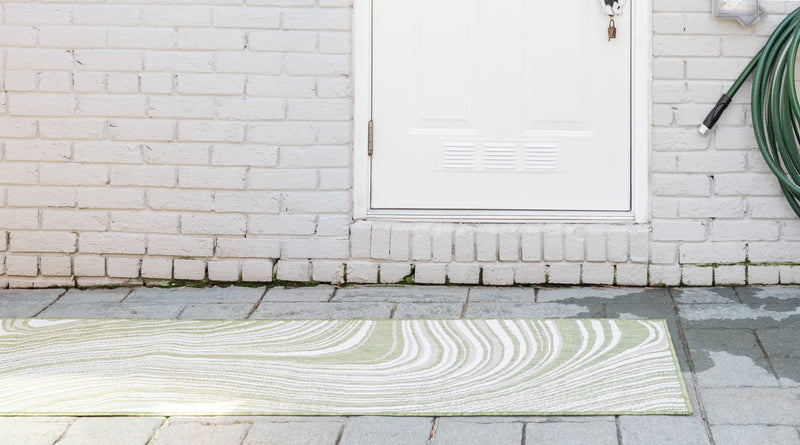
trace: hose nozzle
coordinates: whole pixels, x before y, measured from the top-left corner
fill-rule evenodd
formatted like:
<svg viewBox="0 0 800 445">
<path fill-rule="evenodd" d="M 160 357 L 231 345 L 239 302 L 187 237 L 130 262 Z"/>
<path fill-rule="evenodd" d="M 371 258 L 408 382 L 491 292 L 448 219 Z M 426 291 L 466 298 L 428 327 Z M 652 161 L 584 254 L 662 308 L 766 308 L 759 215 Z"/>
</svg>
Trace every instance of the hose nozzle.
<svg viewBox="0 0 800 445">
<path fill-rule="evenodd" d="M 723 94 L 715 106 L 707 116 L 703 122 L 698 128 L 701 135 L 705 136 L 714 126 L 730 104 L 732 100 L 727 94 Z"/>
</svg>

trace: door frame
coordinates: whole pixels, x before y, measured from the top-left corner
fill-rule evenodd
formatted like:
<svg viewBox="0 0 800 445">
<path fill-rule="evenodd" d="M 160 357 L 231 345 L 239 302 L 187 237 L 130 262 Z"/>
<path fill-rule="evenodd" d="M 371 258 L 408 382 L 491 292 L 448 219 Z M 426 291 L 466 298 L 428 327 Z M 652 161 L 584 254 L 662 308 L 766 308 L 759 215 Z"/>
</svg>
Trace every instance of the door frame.
<svg viewBox="0 0 800 445">
<path fill-rule="evenodd" d="M 651 83 L 651 6 L 649 1 L 630 1 L 627 13 L 632 14 L 631 61 L 631 211 L 618 212 L 564 211 L 462 211 L 438 210 L 371 210 L 371 158 L 368 152 L 369 123 L 372 113 L 372 0 L 354 0 L 353 5 L 354 146 L 353 163 L 353 219 L 432 222 L 525 222 L 548 221 L 573 222 L 626 222 L 645 223 L 650 221 L 650 202 L 649 159 L 651 113 L 650 95 Z"/>
</svg>

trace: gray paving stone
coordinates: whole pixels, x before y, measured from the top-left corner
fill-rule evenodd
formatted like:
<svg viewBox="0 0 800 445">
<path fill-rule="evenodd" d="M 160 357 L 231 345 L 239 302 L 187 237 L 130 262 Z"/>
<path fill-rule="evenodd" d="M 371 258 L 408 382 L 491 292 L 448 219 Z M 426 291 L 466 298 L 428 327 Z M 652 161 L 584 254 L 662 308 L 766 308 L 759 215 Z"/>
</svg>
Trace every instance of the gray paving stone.
<svg viewBox="0 0 800 445">
<path fill-rule="evenodd" d="M 667 416 L 620 416 L 619 423 L 622 440 L 622 445 L 651 445 L 655 443 L 662 445 L 707 445 L 711 444 L 704 424 L 701 418 L 697 417 Z"/>
<path fill-rule="evenodd" d="M 689 347 L 693 365 L 699 384 L 704 387 L 778 387 L 779 383 L 773 374 L 753 332 L 749 330 L 701 330 L 689 329 L 684 332 Z"/>
<path fill-rule="evenodd" d="M 440 418 L 436 424 L 432 445 L 484 445 L 489 443 L 499 445 L 518 445 L 522 442 L 523 428 L 523 423 L 478 423 L 461 420 L 454 420 L 446 418 Z"/>
<path fill-rule="evenodd" d="M 84 417 L 76 420 L 72 423 L 58 444 L 63 445 L 105 445 L 109 444 L 120 445 L 145 445 L 163 422 L 164 418 L 150 417 Z"/>
<path fill-rule="evenodd" d="M 678 288 L 670 290 L 676 303 L 681 304 L 715 304 L 740 303 L 739 299 L 733 288 L 727 287 L 715 287 L 711 288 Z"/>
<path fill-rule="evenodd" d="M 46 305 L 53 302 L 67 290 L 63 289 L 0 289 L 0 303 L 31 304 L 42 304 Z"/>
<path fill-rule="evenodd" d="M 115 289 L 92 289 L 86 290 L 74 289 L 70 289 L 59 299 L 59 303 L 116 303 L 120 302 L 133 292 L 134 288 L 117 288 Z"/>
<path fill-rule="evenodd" d="M 750 426 L 720 425 L 711 427 L 713 438 L 717 444 L 734 445 L 772 444 L 779 445 L 800 445 L 800 436 L 794 428 L 781 426 Z"/>
<path fill-rule="evenodd" d="M 472 302 L 508 302 L 531 303 L 536 302 L 536 293 L 535 289 L 531 288 L 507 287 L 509 288 L 491 287 L 471 287 L 469 291 L 469 300 Z"/>
<path fill-rule="evenodd" d="M 397 305 L 393 318 L 398 319 L 455 319 L 460 318 L 463 308 L 463 303 L 402 303 Z"/>
<path fill-rule="evenodd" d="M 764 329 L 756 331 L 757 335 L 765 349 L 768 355 L 772 358 L 796 358 L 800 359 L 800 346 L 798 343 L 800 340 L 800 327 L 788 327 L 786 328 Z"/>
<path fill-rule="evenodd" d="M 704 327 L 757 329 L 800 326 L 800 306 L 770 303 L 758 305 L 734 304 L 701 304 L 679 305 L 678 308 L 680 317 L 685 327 Z"/>
<path fill-rule="evenodd" d="M 51 445 L 61 436 L 74 419 L 70 418 L 34 418 L 12 417 L 2 417 L 0 420 L 0 445 Z"/>
<path fill-rule="evenodd" d="M 353 302 L 355 303 L 262 303 L 250 317 L 254 319 L 343 319 L 352 318 L 385 319 L 389 318 L 394 305 L 390 303 Z"/>
<path fill-rule="evenodd" d="M 762 287 L 739 287 L 735 289 L 744 303 L 760 304 L 769 303 L 791 303 L 800 305 L 800 286 L 766 286 Z"/>
<path fill-rule="evenodd" d="M 537 302 L 555 302 L 584 304 L 591 303 L 639 303 L 672 305 L 672 300 L 666 288 L 630 288 L 608 287 L 583 287 L 579 288 L 556 288 L 539 290 Z"/>
<path fill-rule="evenodd" d="M 703 389 L 702 394 L 705 411 L 709 422 L 711 425 L 727 424 L 754 425 L 755 424 L 800 426 L 800 389 L 746 388 L 731 388 L 727 389 Z"/>
<path fill-rule="evenodd" d="M 570 304 L 548 303 L 506 303 L 479 302 L 468 304 L 465 318 L 588 318 L 604 318 L 604 309 L 602 305 L 594 304 Z"/>
<path fill-rule="evenodd" d="M 332 301 L 339 301 L 390 302 L 398 303 L 409 302 L 433 302 L 437 303 L 452 302 L 462 302 L 466 300 L 468 288 L 455 286 L 360 286 L 338 289 Z"/>
<path fill-rule="evenodd" d="M 158 304 L 109 303 L 82 304 L 78 303 L 70 303 L 66 304 L 54 304 L 41 313 L 37 318 L 132 318 L 175 319 L 185 306 L 184 304 L 172 304 L 168 303 Z"/>
<path fill-rule="evenodd" d="M 30 304 L 24 303 L 10 303 L 0 302 L 0 318 L 31 318 L 33 317 L 47 307 L 47 304 L 35 303 Z"/>
<path fill-rule="evenodd" d="M 800 361 L 796 358 L 789 358 L 785 359 L 781 358 L 771 359 L 771 362 L 775 371 L 781 386 L 791 388 L 800 388 Z"/>
<path fill-rule="evenodd" d="M 546 423 L 530 423 L 526 425 L 525 445 L 550 445 L 554 444 L 565 445 L 582 445 L 591 443 L 593 445 L 618 445 L 616 424 L 612 417 L 611 421 L 566 422 Z"/>
<path fill-rule="evenodd" d="M 607 318 L 638 319 L 666 319 L 671 320 L 677 318 L 677 314 L 673 306 L 661 304 L 646 304 L 624 303 L 605 303 L 606 313 Z"/>
<path fill-rule="evenodd" d="M 137 288 L 125 299 L 125 303 L 159 303 L 163 304 L 180 303 L 257 303 L 266 291 L 266 287 L 254 288 L 229 286 L 229 287 L 191 288 Z"/>
<path fill-rule="evenodd" d="M 292 444 L 315 445 L 334 445 L 344 425 L 344 421 L 315 420 L 311 421 L 283 422 L 264 421 L 255 423 L 248 433 L 243 445 L 283 445 Z"/>
<path fill-rule="evenodd" d="M 281 302 L 328 302 L 333 295 L 335 288 L 328 285 L 319 285 L 321 286 L 292 288 L 280 287 L 271 288 L 267 291 L 262 301 Z"/>
<path fill-rule="evenodd" d="M 235 319 L 246 319 L 256 305 L 252 304 L 231 304 L 219 303 L 217 304 L 190 304 L 185 307 L 178 317 L 180 319 L 208 319 L 212 320 Z"/>
<path fill-rule="evenodd" d="M 433 418 L 379 417 L 354 417 L 347 422 L 339 445 L 427 445 L 433 425 Z"/>
<path fill-rule="evenodd" d="M 207 422 L 199 423 L 170 423 L 159 431 L 151 445 L 240 445 L 244 439 L 251 425 L 250 423 L 215 424 Z"/>
</svg>

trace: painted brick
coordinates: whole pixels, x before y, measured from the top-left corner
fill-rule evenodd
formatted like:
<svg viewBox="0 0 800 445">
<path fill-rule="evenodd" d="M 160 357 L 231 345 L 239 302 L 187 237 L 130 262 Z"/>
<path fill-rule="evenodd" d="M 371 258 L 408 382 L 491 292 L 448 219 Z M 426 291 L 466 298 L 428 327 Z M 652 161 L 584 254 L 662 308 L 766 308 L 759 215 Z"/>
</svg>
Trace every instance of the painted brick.
<svg viewBox="0 0 800 445">
<path fill-rule="evenodd" d="M 412 273 L 412 268 L 410 264 L 404 263 L 383 263 L 379 265 L 380 283 L 392 284 L 401 282 Z"/>
<path fill-rule="evenodd" d="M 25 276 L 34 277 L 38 275 L 38 260 L 36 256 L 18 256 L 14 255 L 5 257 L 6 273 L 9 276 Z"/>
<path fill-rule="evenodd" d="M 88 277 L 104 277 L 106 274 L 106 261 L 104 257 L 97 255 L 75 255 L 73 259 L 73 268 L 75 276 Z"/>
<path fill-rule="evenodd" d="M 581 264 L 575 263 L 554 263 L 549 265 L 548 270 L 548 283 L 555 284 L 581 284 Z"/>
<path fill-rule="evenodd" d="M 111 257 L 107 259 L 107 273 L 110 278 L 137 278 L 140 274 L 140 270 L 141 260 L 137 258 L 119 257 Z"/>
<path fill-rule="evenodd" d="M 57 257 L 45 256 L 40 258 L 40 273 L 45 276 L 72 276 L 72 261 L 70 257 L 62 256 Z"/>
<path fill-rule="evenodd" d="M 498 237 L 497 228 L 492 226 L 482 228 L 476 232 L 476 256 L 478 261 L 485 262 L 496 262 L 498 259 Z"/>
<path fill-rule="evenodd" d="M 616 284 L 620 286 L 646 286 L 648 283 L 648 266 L 645 264 L 620 264 L 616 266 Z"/>
<path fill-rule="evenodd" d="M 414 282 L 418 284 L 445 284 L 446 280 L 446 270 L 447 266 L 444 264 L 416 264 L 415 269 Z"/>
<path fill-rule="evenodd" d="M 470 262 L 475 261 L 475 230 L 473 227 L 463 226 L 456 227 L 454 242 L 455 260 L 459 262 Z"/>
<path fill-rule="evenodd" d="M 689 286 L 711 286 L 713 283 L 713 275 L 714 269 L 710 267 L 682 266 L 682 279 L 683 283 Z"/>
<path fill-rule="evenodd" d="M 246 258 L 269 259 L 275 259 L 280 258 L 280 241 L 271 239 L 239 238 L 220 238 L 217 242 L 217 255 L 222 258 Z"/>
<path fill-rule="evenodd" d="M 326 261 L 312 261 L 312 277 L 313 281 L 323 283 L 340 284 L 344 282 L 344 271 L 345 267 L 344 263 L 335 261 Z"/>
<path fill-rule="evenodd" d="M 506 231 L 504 230 L 499 232 L 499 257 L 500 261 L 517 262 L 520 258 L 520 237 L 518 231 Z"/>
<path fill-rule="evenodd" d="M 229 261 L 208 261 L 208 276 L 210 281 L 233 282 L 238 281 L 240 276 L 239 261 Z"/>
<path fill-rule="evenodd" d="M 197 260 L 176 259 L 174 262 L 174 268 L 173 270 L 174 278 L 178 280 L 190 280 L 197 281 L 205 279 L 207 266 L 205 262 Z"/>
<path fill-rule="evenodd" d="M 563 233 L 553 230 L 547 230 L 543 233 L 544 253 L 544 261 L 562 261 L 564 258 L 564 246 Z"/>
<path fill-rule="evenodd" d="M 585 284 L 599 284 L 610 285 L 614 284 L 615 274 L 615 268 L 613 264 L 584 263 L 581 268 L 582 274 L 581 282 Z"/>
<path fill-rule="evenodd" d="M 273 279 L 273 275 L 274 263 L 269 260 L 246 260 L 242 262 L 242 282 L 271 282 Z"/>
<path fill-rule="evenodd" d="M 779 266 L 751 266 L 753 265 L 747 267 L 748 284 L 753 285 L 771 285 L 780 283 L 779 272 Z"/>
<path fill-rule="evenodd" d="M 371 239 L 372 227 L 369 223 L 359 222 L 350 226 L 350 254 L 352 258 L 362 259 L 366 259 L 370 258 L 371 248 Z"/>
<path fill-rule="evenodd" d="M 377 283 L 378 279 L 378 264 L 376 263 L 365 261 L 351 261 L 346 264 L 347 282 L 354 283 Z"/>
<path fill-rule="evenodd" d="M 481 275 L 481 267 L 477 264 L 472 264 L 452 263 L 447 265 L 447 278 L 450 283 L 455 284 L 479 284 Z"/>
<path fill-rule="evenodd" d="M 738 285 L 743 285 L 747 283 L 747 267 L 743 265 L 737 265 L 733 266 L 719 266 L 714 269 L 714 283 L 719 286 Z"/>
<path fill-rule="evenodd" d="M 391 228 L 390 243 L 390 253 L 389 255 L 390 259 L 397 261 L 406 261 L 410 259 L 410 232 L 408 227 L 402 227 L 396 226 Z"/>
<path fill-rule="evenodd" d="M 75 233 L 59 232 L 40 232 L 12 231 L 10 234 L 9 250 L 16 252 L 42 252 L 65 253 L 72 253 L 76 251 L 77 245 L 77 237 Z"/>
<path fill-rule="evenodd" d="M 515 282 L 519 284 L 543 284 L 546 282 L 547 266 L 541 263 L 533 263 L 529 264 L 519 263 L 514 266 L 515 270 Z"/>
<path fill-rule="evenodd" d="M 173 278 L 173 263 L 171 259 L 153 258 L 145 258 L 142 260 L 141 271 L 142 278 L 161 279 L 169 280 Z"/>
<path fill-rule="evenodd" d="M 507 264 L 491 264 L 482 266 L 483 272 L 483 284 L 490 286 L 508 286 L 513 285 L 515 281 L 514 276 L 514 266 Z"/>
<path fill-rule="evenodd" d="M 297 282 L 305 282 L 310 280 L 310 265 L 308 261 L 301 261 L 279 260 L 275 267 L 277 280 Z"/>
<path fill-rule="evenodd" d="M 681 282 L 681 268 L 677 265 L 651 265 L 649 268 L 649 284 L 653 286 L 658 286 L 662 285 L 671 286 L 678 286 Z"/>
<path fill-rule="evenodd" d="M 454 235 L 452 230 L 448 227 L 434 227 L 432 234 L 432 260 L 435 262 L 449 262 L 453 259 L 454 241 Z"/>
<path fill-rule="evenodd" d="M 430 227 L 426 226 L 416 226 L 411 233 L 411 250 L 412 260 L 419 261 L 428 261 L 432 259 L 432 232 Z"/>
</svg>

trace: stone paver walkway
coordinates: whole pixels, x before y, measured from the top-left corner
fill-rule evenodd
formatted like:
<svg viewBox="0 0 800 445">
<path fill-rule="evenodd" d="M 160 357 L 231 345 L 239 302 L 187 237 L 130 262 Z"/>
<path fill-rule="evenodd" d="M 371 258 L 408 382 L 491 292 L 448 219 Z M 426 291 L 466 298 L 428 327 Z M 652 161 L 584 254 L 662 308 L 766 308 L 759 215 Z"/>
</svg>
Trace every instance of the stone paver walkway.
<svg viewBox="0 0 800 445">
<path fill-rule="evenodd" d="M 211 444 L 425 445 L 642 444 L 777 444 L 800 445 L 800 287 L 684 288 L 669 289 L 609 288 L 359 287 L 320 286 L 304 288 L 109 289 L 97 290 L 0 290 L 0 318 L 50 318 L 81 317 L 217 319 L 237 318 L 414 318 L 504 317 L 515 318 L 667 318 L 696 413 L 692 416 L 413 418 L 359 417 L 248 417 L 42 418 L 0 417 L 0 445 L 80 445 Z"/>
</svg>

